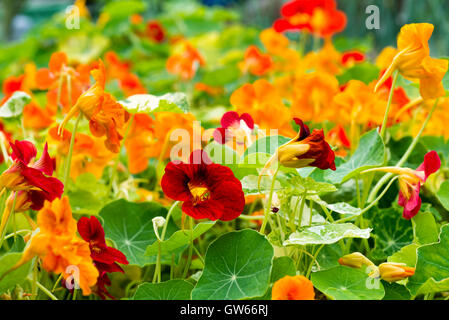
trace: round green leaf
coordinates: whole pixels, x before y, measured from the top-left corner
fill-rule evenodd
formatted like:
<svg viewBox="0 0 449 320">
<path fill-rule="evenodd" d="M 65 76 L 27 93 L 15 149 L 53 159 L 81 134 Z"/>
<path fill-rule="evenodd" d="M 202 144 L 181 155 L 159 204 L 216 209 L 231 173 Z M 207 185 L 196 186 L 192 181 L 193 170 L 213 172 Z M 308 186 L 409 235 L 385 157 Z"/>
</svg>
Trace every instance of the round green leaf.
<svg viewBox="0 0 449 320">
<path fill-rule="evenodd" d="M 204 270 L 195 288 L 192 292 L 192 299 L 197 300 L 205 299 L 210 300 L 231 300 L 249 298 L 261 296 L 265 293 L 268 288 L 274 253 L 274 249 L 266 237 L 253 230 L 247 229 L 228 233 L 211 243 L 206 253 Z"/>
<path fill-rule="evenodd" d="M 444 207 L 445 209 L 449 211 L 449 181 L 445 181 L 441 184 L 440 188 L 437 193 L 437 196 L 439 200 Z"/>
<path fill-rule="evenodd" d="M 409 279 L 407 286 L 412 295 L 431 293 L 445 291 L 449 291 L 449 224 L 446 224 L 441 228 L 440 241 L 437 243 L 425 245 L 417 248 L 417 260 L 415 274 L 411 277 Z"/>
<path fill-rule="evenodd" d="M 332 244 L 344 238 L 369 238 L 371 230 L 370 228 L 365 229 L 361 229 L 351 223 L 346 223 L 342 224 L 328 224 L 309 227 L 304 227 L 301 231 L 297 231 L 291 234 L 288 239 L 284 242 L 284 246 L 289 245 L 325 244 Z"/>
<path fill-rule="evenodd" d="M 0 280 L 0 294 L 8 290 L 13 288 L 17 285 L 19 285 L 25 282 L 27 277 L 31 270 L 31 260 L 25 264 L 17 269 L 7 274 L 6 274 L 4 278 Z M 22 253 L 8 253 L 0 257 L 0 277 L 6 272 L 16 265 L 16 263 L 22 258 Z"/>
<path fill-rule="evenodd" d="M 167 213 L 167 209 L 159 204 L 154 202 L 138 203 L 129 202 L 123 199 L 120 199 L 109 204 L 102 208 L 99 214 L 104 219 L 104 228 L 106 237 L 113 241 L 118 249 L 124 253 L 131 265 L 143 266 L 147 264 L 151 264 L 156 262 L 156 256 L 145 256 L 146 247 L 156 242 L 156 237 L 153 227 L 152 219 L 157 216 L 161 216 L 165 217 Z M 167 230 L 168 237 L 177 229 L 176 225 L 169 219 Z"/>
<path fill-rule="evenodd" d="M 348 161 L 337 167 L 336 171 L 325 171 L 325 179 L 333 183 L 342 183 L 354 177 L 362 171 L 371 168 L 382 165 L 385 159 L 385 146 L 383 141 L 379 134 L 377 129 L 373 129 L 361 137 L 358 148 L 357 149 Z"/>
<path fill-rule="evenodd" d="M 189 111 L 189 106 L 186 95 L 183 93 L 178 92 L 174 93 L 168 93 L 164 95 L 160 96 L 156 96 L 149 94 L 139 94 L 131 96 L 119 102 L 128 112 L 133 113 L 150 113 L 166 111 L 171 112 L 180 113 L 184 113 Z"/>
<path fill-rule="evenodd" d="M 190 300 L 191 292 L 194 286 L 191 283 L 184 280 L 170 280 L 165 282 L 159 283 L 144 283 L 139 285 L 134 295 L 130 300 Z"/>
<path fill-rule="evenodd" d="M 313 273 L 311 279 L 315 287 L 331 299 L 338 300 L 378 300 L 382 299 L 385 293 L 383 286 L 378 279 L 373 279 L 368 276 L 368 273 L 361 270 L 344 266 L 339 266 L 334 268 Z"/>
<path fill-rule="evenodd" d="M 0 107 L 0 117 L 3 118 L 9 118 L 16 117 L 22 114 L 24 107 L 31 101 L 31 97 L 26 93 L 21 91 L 17 91 L 12 94 L 12 96 L 1 106 Z"/>
</svg>

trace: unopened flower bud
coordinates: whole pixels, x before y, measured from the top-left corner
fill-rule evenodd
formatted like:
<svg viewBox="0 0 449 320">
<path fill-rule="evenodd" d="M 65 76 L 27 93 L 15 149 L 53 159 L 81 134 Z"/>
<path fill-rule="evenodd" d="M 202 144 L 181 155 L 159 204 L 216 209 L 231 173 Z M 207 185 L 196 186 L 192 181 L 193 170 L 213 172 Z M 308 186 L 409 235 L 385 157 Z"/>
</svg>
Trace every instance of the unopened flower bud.
<svg viewBox="0 0 449 320">
<path fill-rule="evenodd" d="M 374 264 L 373 262 L 369 260 L 369 259 L 359 252 L 356 252 L 349 254 L 342 257 L 337 261 L 342 265 L 354 268 L 360 268 L 363 266 L 373 266 Z"/>
<path fill-rule="evenodd" d="M 384 280 L 389 282 L 393 282 L 402 280 L 407 278 L 413 275 L 415 271 L 415 268 L 405 266 L 405 264 L 388 262 L 390 263 L 383 263 L 379 265 L 379 269 L 380 277 Z"/>
</svg>

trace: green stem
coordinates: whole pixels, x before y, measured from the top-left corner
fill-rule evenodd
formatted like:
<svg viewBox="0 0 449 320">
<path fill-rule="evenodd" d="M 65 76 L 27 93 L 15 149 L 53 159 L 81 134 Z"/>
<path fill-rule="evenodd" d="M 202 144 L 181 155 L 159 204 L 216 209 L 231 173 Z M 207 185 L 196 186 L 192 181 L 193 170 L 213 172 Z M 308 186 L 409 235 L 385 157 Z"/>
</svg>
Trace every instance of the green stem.
<svg viewBox="0 0 449 320">
<path fill-rule="evenodd" d="M 381 128 L 380 135 L 385 142 L 385 137 L 387 124 L 388 120 L 388 116 L 392 103 L 394 92 L 394 91 L 399 73 L 397 70 L 396 70 L 393 76 L 393 79 L 392 84 L 390 90 L 387 106 L 385 112 L 384 117 Z"/>
<path fill-rule="evenodd" d="M 180 202 L 181 201 L 175 201 L 170 208 L 167 214 L 165 223 L 162 230 L 161 237 L 161 241 L 164 241 L 165 236 L 167 228 L 171 215 L 175 208 Z"/>
<path fill-rule="evenodd" d="M 309 278 L 312 270 L 313 265 L 314 265 L 318 255 L 321 250 L 324 246 L 324 244 L 322 245 L 318 248 L 313 256 L 313 258 L 308 268 L 307 275 L 306 273 L 306 278 Z"/>
<path fill-rule="evenodd" d="M 37 281 L 34 282 L 37 288 L 38 288 L 47 295 L 50 299 L 54 300 L 58 300 L 57 297 L 52 294 L 47 288 Z M 29 278 L 28 279 L 28 280 L 33 281 L 35 280 Z"/>
<path fill-rule="evenodd" d="M 379 196 L 366 207 L 362 210 L 358 216 L 359 217 L 373 207 L 385 194 L 388 190 L 392 183 L 400 177 L 397 176 L 392 179 Z M 350 216 L 345 218 L 337 220 L 336 223 L 342 223 L 350 220 L 355 218 L 354 216 Z"/>
<path fill-rule="evenodd" d="M 188 255 L 188 258 L 184 269 L 182 278 L 185 279 L 189 270 L 192 258 L 193 250 L 193 218 L 191 217 L 189 217 L 190 225 L 190 243 Z"/>
<path fill-rule="evenodd" d="M 297 216 L 298 224 L 298 228 L 300 228 L 302 224 L 302 220 L 304 208 L 307 192 L 307 190 L 305 190 L 303 195 L 301 199 L 300 209 L 299 212 L 299 216 Z"/>
<path fill-rule="evenodd" d="M 244 220 L 261 220 L 265 219 L 265 216 L 263 215 L 256 216 L 246 215 L 241 214 L 238 218 Z"/>
<path fill-rule="evenodd" d="M 268 201 L 266 205 L 265 212 L 265 218 L 262 224 L 261 228 L 259 232 L 262 234 L 264 234 L 265 230 L 269 217 L 270 211 L 271 211 L 272 199 L 274 190 L 275 180 L 276 182 L 276 177 L 278 173 L 280 166 L 278 165 L 276 170 L 273 176 L 271 185 L 270 190 Z"/>
<path fill-rule="evenodd" d="M 115 160 L 114 163 L 112 174 L 110 179 L 108 187 L 109 193 L 112 191 L 113 182 L 115 181 L 117 174 L 118 165 L 120 161 L 120 157 L 121 151 L 126 140 L 129 134 L 134 118 L 135 114 L 132 114 L 132 115 L 127 126 L 123 139 L 123 144 L 122 144 Z"/>
<path fill-rule="evenodd" d="M 405 163 L 417 144 L 424 130 L 431 118 L 437 106 L 439 99 L 436 100 L 432 108 L 420 129 L 417 135 L 412 142 L 407 150 L 402 157 L 397 163 L 396 166 L 399 167 Z M 372 190 L 368 198 L 368 202 L 372 201 L 380 189 L 393 174 L 391 173 L 387 173 L 381 178 Z"/>
<path fill-rule="evenodd" d="M 75 142 L 75 138 L 78 125 L 82 117 L 82 113 L 83 112 L 79 111 L 79 114 L 75 122 L 71 137 L 68 155 L 66 161 L 66 166 L 63 179 L 63 183 L 65 187 L 69 177 L 70 173 L 73 150 Z M 66 188 L 64 188 L 65 192 Z"/>
<path fill-rule="evenodd" d="M 158 284 L 161 280 L 161 242 L 158 238 L 157 240 L 158 246 L 158 253 L 157 258 L 156 265 L 153 277 L 153 283 L 156 283 L 157 280 Z"/>
</svg>

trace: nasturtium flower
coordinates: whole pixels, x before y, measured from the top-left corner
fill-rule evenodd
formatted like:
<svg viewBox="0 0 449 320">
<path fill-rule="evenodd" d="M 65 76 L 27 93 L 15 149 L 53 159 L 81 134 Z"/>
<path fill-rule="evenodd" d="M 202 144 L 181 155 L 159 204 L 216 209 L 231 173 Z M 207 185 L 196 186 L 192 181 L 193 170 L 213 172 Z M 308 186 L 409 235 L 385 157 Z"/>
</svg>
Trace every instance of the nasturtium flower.
<svg viewBox="0 0 449 320">
<path fill-rule="evenodd" d="M 75 179 L 80 175 L 84 173 L 92 173 L 97 179 L 101 178 L 104 169 L 116 155 L 116 154 L 107 149 L 102 140 L 77 131 L 75 138 L 72 154 L 72 159 L 70 173 L 70 178 Z M 57 147 L 56 162 L 57 166 L 63 165 L 68 153 L 72 134 L 67 130 L 62 131 L 61 136 L 57 132 L 57 127 L 53 127 L 49 131 L 48 137 L 49 145 Z"/>
<path fill-rule="evenodd" d="M 79 65 L 75 68 L 70 66 L 67 55 L 63 52 L 56 52 L 52 54 L 49 63 L 49 67 L 38 69 L 35 76 L 36 78 L 36 87 L 42 90 L 48 90 L 47 95 L 47 104 L 55 109 L 56 109 L 60 103 L 66 111 L 72 105 L 89 86 L 89 78 L 90 66 L 84 65 Z"/>
<path fill-rule="evenodd" d="M 160 43 L 164 41 L 166 37 L 166 33 L 161 23 L 155 20 L 153 20 L 147 22 L 145 28 L 145 34 L 148 38 L 157 43 Z"/>
<path fill-rule="evenodd" d="M 394 282 L 398 281 L 403 280 L 415 274 L 415 268 L 413 267 L 408 267 L 404 264 L 400 263 L 396 263 L 388 262 L 387 263 L 383 263 L 379 265 L 379 274 L 381 278 L 382 279 L 389 282 Z"/>
<path fill-rule="evenodd" d="M 12 150 L 11 156 L 13 163 L 9 168 L 0 175 L 0 189 L 5 188 L 14 192 L 23 191 L 20 196 L 25 198 L 18 202 L 23 204 L 23 207 L 18 207 L 16 202 L 15 211 L 24 211 L 29 209 L 38 210 L 43 206 L 44 200 L 52 201 L 53 199 L 61 197 L 64 187 L 62 183 L 57 179 L 51 176 L 54 170 L 54 164 L 48 153 L 47 144 L 45 146 L 41 158 L 33 162 L 37 155 L 36 147 L 30 142 L 25 140 L 21 141 L 16 140 L 14 143 L 10 143 Z M 12 193 L 11 197 L 15 197 Z"/>
<path fill-rule="evenodd" d="M 335 163 L 335 154 L 329 145 L 325 140 L 323 129 L 314 129 L 311 133 L 306 123 L 305 125 L 301 119 L 295 118 L 293 119 L 300 127 L 298 134 L 291 140 L 278 148 L 273 157 L 273 161 L 277 157 L 280 164 L 286 167 L 300 168 L 308 166 L 316 167 L 325 170 L 327 169 L 336 170 Z M 266 167 L 271 165 L 272 159 L 267 163 Z"/>
<path fill-rule="evenodd" d="M 250 113 L 255 123 L 259 125 L 260 129 L 268 130 L 267 135 L 269 135 L 269 129 L 277 129 L 279 134 L 286 135 L 292 134 L 294 132 L 290 125 L 291 116 L 290 109 L 285 106 L 277 89 L 265 79 L 260 79 L 251 84 L 249 83 L 245 84 L 232 93 L 230 101 L 234 107 L 235 111 L 240 114 L 245 113 Z"/>
<path fill-rule="evenodd" d="M 424 162 L 415 170 L 409 168 L 393 167 L 381 167 L 364 171 L 364 172 L 375 171 L 379 171 L 388 172 L 399 175 L 399 185 L 400 189 L 399 193 L 398 204 L 403 207 L 403 217 L 406 219 L 410 219 L 418 213 L 421 207 L 421 199 L 419 195 L 420 189 L 430 175 L 440 169 L 441 163 L 440 159 L 436 151 L 429 151 L 424 157 Z"/>
<path fill-rule="evenodd" d="M 92 216 L 90 218 L 84 217 L 80 218 L 77 224 L 77 228 L 80 235 L 84 241 L 88 242 L 91 254 L 91 257 L 99 273 L 99 277 L 97 281 L 97 289 L 96 291 L 101 298 L 105 300 L 105 294 L 112 299 L 115 298 L 106 290 L 106 285 L 110 286 L 111 284 L 107 273 L 116 272 L 124 272 L 124 271 L 119 264 L 128 264 L 126 257 L 122 252 L 114 248 L 107 246 L 105 238 L 104 230 L 99 221 L 96 217 Z"/>
<path fill-rule="evenodd" d="M 93 263 L 88 243 L 81 239 L 76 234 L 77 228 L 76 221 L 73 217 L 69 202 L 68 197 L 64 197 L 61 199 L 56 199 L 51 202 L 46 200 L 44 206 L 38 213 L 37 221 L 39 228 L 37 232 L 33 234 L 28 243 L 21 259 L 16 266 L 17 267 L 25 263 L 36 256 L 42 259 L 42 266 L 46 271 L 58 274 L 62 273 L 65 280 L 71 275 L 75 266 L 80 271 L 73 275 L 77 281 L 84 295 L 89 295 L 92 287 L 96 284 L 99 273 Z"/>
<path fill-rule="evenodd" d="M 189 163 L 179 162 L 169 162 L 165 169 L 165 173 L 161 181 L 162 189 L 166 196 L 174 200 L 183 201 L 182 211 L 188 215 L 196 219 L 205 219 L 227 221 L 237 218 L 243 211 L 245 204 L 245 200 L 241 183 L 234 175 L 232 171 L 228 167 L 218 164 L 213 163 L 208 156 L 203 150 L 195 150 L 190 156 Z"/>
<path fill-rule="evenodd" d="M 284 4 L 281 9 L 282 18 L 275 21 L 273 26 L 275 30 L 279 32 L 297 30 L 301 30 L 309 32 L 317 36 L 324 37 L 330 37 L 334 34 L 340 32 L 345 28 L 347 20 L 344 12 L 337 10 L 337 4 L 335 0 L 293 0 Z"/>
<path fill-rule="evenodd" d="M 348 51 L 343 53 L 341 63 L 346 67 L 350 67 L 365 60 L 365 55 L 361 52 L 357 50 L 351 50 L 353 51 Z"/>
<path fill-rule="evenodd" d="M 278 32 L 272 28 L 267 28 L 260 33 L 259 37 L 262 43 L 268 52 L 275 55 L 280 54 L 285 50 L 288 49 L 289 39 L 283 34 Z"/>
<path fill-rule="evenodd" d="M 350 80 L 347 84 L 342 92 L 336 94 L 333 99 L 334 105 L 334 114 L 328 117 L 340 125 L 360 125 L 367 127 L 382 124 L 384 113 L 387 101 L 373 92 L 372 88 L 361 81 L 357 80 Z"/>
<path fill-rule="evenodd" d="M 436 59 L 429 56 L 429 46 L 428 42 L 432 34 L 434 27 L 432 24 L 424 23 L 416 23 L 414 24 L 408 24 L 402 27 L 397 39 L 397 53 L 394 57 L 391 64 L 377 84 L 375 90 L 397 69 L 404 77 L 411 79 L 416 79 L 420 81 L 420 90 L 421 96 L 425 99 L 437 98 L 445 95 L 445 91 L 441 81 L 448 69 L 449 62 L 445 59 Z"/>
<path fill-rule="evenodd" d="M 244 113 L 240 115 L 234 111 L 228 111 L 222 116 L 221 121 L 221 127 L 216 129 L 213 134 L 215 141 L 221 144 L 225 144 L 230 141 L 235 141 L 236 145 L 249 146 L 252 142 L 251 133 L 254 128 L 254 122 L 250 114 Z"/>
<path fill-rule="evenodd" d="M 0 106 L 1 106 L 11 97 L 14 92 L 24 90 L 25 86 L 24 85 L 24 80 L 25 76 L 21 74 L 21 76 L 14 77 L 16 76 L 11 76 L 7 78 L 3 81 L 2 90 L 2 94 L 3 92 L 4 96 L 0 101 Z"/>
<path fill-rule="evenodd" d="M 268 73 L 272 69 L 273 63 L 272 58 L 267 54 L 262 53 L 256 46 L 252 45 L 246 49 L 244 56 L 244 60 L 238 64 L 239 67 L 242 73 L 248 73 L 252 74 L 256 76 L 262 76 Z"/>
<path fill-rule="evenodd" d="M 203 57 L 197 49 L 187 42 L 183 42 L 181 51 L 173 54 L 169 57 L 166 63 L 166 68 L 168 72 L 179 76 L 181 80 L 186 81 L 192 79 L 195 75 L 199 67 L 205 65 L 205 61 Z"/>
<path fill-rule="evenodd" d="M 303 121 L 313 121 L 317 123 L 332 119 L 335 112 L 332 107 L 334 97 L 339 91 L 339 84 L 337 79 L 332 75 L 321 72 L 313 72 L 297 76 L 292 88 L 292 104 L 291 109 L 293 114 L 300 114 Z"/>
<path fill-rule="evenodd" d="M 123 128 L 129 117 L 129 113 L 125 110 L 121 104 L 117 102 L 111 94 L 105 92 L 106 71 L 103 63 L 100 59 L 98 67 L 92 71 L 92 75 L 97 82 L 79 97 L 76 103 L 71 109 L 59 126 L 58 133 L 60 134 L 68 121 L 78 112 L 82 112 L 89 120 L 89 127 L 92 134 L 96 137 L 106 136 L 104 143 L 107 148 L 114 153 L 118 153 L 120 149 L 120 141 L 123 138 L 118 130 Z"/>
<path fill-rule="evenodd" d="M 330 40 L 325 40 L 322 48 L 318 52 L 313 51 L 306 54 L 304 58 L 302 67 L 308 70 L 313 70 L 319 72 L 330 73 L 328 74 L 336 75 L 341 73 L 343 69 L 342 60 L 342 54 L 336 50 L 334 46 Z"/>
<path fill-rule="evenodd" d="M 286 276 L 278 280 L 273 284 L 272 291 L 272 300 L 315 300 L 315 294 L 313 284 L 310 280 L 300 274 L 295 276 Z"/>
<path fill-rule="evenodd" d="M 344 157 L 347 155 L 346 149 L 350 149 L 351 147 L 351 143 L 343 126 L 339 125 L 338 125 L 333 128 L 334 129 L 329 130 L 326 136 L 326 140 L 330 142 L 330 143 L 338 149 L 334 153 L 339 156 Z"/>
</svg>

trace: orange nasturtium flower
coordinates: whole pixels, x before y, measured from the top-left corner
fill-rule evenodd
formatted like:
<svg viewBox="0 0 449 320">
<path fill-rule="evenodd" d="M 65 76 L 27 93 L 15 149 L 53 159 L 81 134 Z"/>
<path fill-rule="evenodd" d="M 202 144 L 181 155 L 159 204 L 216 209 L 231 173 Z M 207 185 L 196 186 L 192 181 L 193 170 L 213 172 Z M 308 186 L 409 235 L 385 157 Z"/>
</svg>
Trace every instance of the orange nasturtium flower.
<svg viewBox="0 0 449 320">
<path fill-rule="evenodd" d="M 270 54 L 282 54 L 282 50 L 283 51 L 288 48 L 289 43 L 289 39 L 284 35 L 283 34 L 276 31 L 272 28 L 267 28 L 260 33 L 259 37 L 264 46 Z"/>
<path fill-rule="evenodd" d="M 166 64 L 167 71 L 180 77 L 181 80 L 186 81 L 192 79 L 195 75 L 199 67 L 205 65 L 205 61 L 204 59 L 197 49 L 193 47 L 189 42 L 183 41 L 182 46 L 181 52 L 176 52 L 169 57 Z"/>
<path fill-rule="evenodd" d="M 387 102 L 373 92 L 373 90 L 366 84 L 358 80 L 350 80 L 343 91 L 335 95 L 334 100 L 335 107 L 333 109 L 334 113 L 330 119 L 332 119 L 337 123 L 344 125 L 357 125 L 369 126 L 381 124 L 383 120 L 384 112 Z"/>
<path fill-rule="evenodd" d="M 342 69 L 342 54 L 337 51 L 330 40 L 325 40 L 323 47 L 317 52 L 313 51 L 308 53 L 304 58 L 304 66 L 307 70 L 311 70 L 329 73 L 335 75 L 341 73 Z"/>
<path fill-rule="evenodd" d="M 320 72 L 312 72 L 297 77 L 293 85 L 293 101 L 291 109 L 293 114 L 301 115 L 303 121 L 312 121 L 319 123 L 326 120 L 330 120 L 331 112 L 333 112 L 332 103 L 333 98 L 339 91 L 339 84 L 337 79 L 332 75 Z"/>
<path fill-rule="evenodd" d="M 37 102 L 32 101 L 24 107 L 23 114 L 23 123 L 25 128 L 29 128 L 35 130 L 42 130 L 47 128 L 54 123 L 55 110 L 47 105 L 45 108 L 40 107 Z"/>
<path fill-rule="evenodd" d="M 272 293 L 272 300 L 314 300 L 315 294 L 313 284 L 310 280 L 300 274 L 295 276 L 286 276 L 278 280 L 273 284 Z"/>
<path fill-rule="evenodd" d="M 64 110 L 68 109 L 89 86 L 89 73 L 90 67 L 85 65 L 79 65 L 76 69 L 68 65 L 69 64 L 67 55 L 63 52 L 56 52 L 52 54 L 49 63 L 49 68 L 45 68 L 39 69 L 36 73 L 36 87 L 42 90 L 48 90 L 47 95 L 47 104 L 55 109 L 56 109 L 59 103 L 63 106 Z"/>
<path fill-rule="evenodd" d="M 61 134 L 67 122 L 78 112 L 82 112 L 89 120 L 89 127 L 92 134 L 96 137 L 106 136 L 104 143 L 107 148 L 114 153 L 118 153 L 120 149 L 120 141 L 123 138 L 118 130 L 122 129 L 129 118 L 129 113 L 124 109 L 122 105 L 118 103 L 112 95 L 104 91 L 105 87 L 106 73 L 103 62 L 100 59 L 98 69 L 92 70 L 92 75 L 97 82 L 80 96 L 75 104 L 66 116 L 63 121 L 59 126 L 58 133 Z"/>
<path fill-rule="evenodd" d="M 429 56 L 429 47 L 428 42 L 432 34 L 434 27 L 432 24 L 424 23 L 418 23 L 416 24 L 408 24 L 402 27 L 397 39 L 397 54 L 396 54 L 387 70 L 377 84 L 375 90 L 397 69 L 404 77 L 411 79 L 416 79 L 420 81 L 420 90 L 421 96 L 425 99 L 436 98 L 445 95 L 445 91 L 441 81 L 448 69 L 449 62 L 444 59 L 436 59 Z"/>
<path fill-rule="evenodd" d="M 337 126 L 327 132 L 326 139 L 332 145 L 338 148 L 335 152 L 336 155 L 342 157 L 346 157 L 347 153 L 346 149 L 350 149 L 351 147 L 351 143 L 349 139 L 343 126 L 339 125 L 337 125 Z"/>
<path fill-rule="evenodd" d="M 0 101 L 0 106 L 4 104 L 12 95 L 14 92 L 23 90 L 24 88 L 24 81 L 25 75 L 20 75 L 22 76 L 14 77 L 16 76 L 11 76 L 5 79 L 2 86 L 2 91 L 4 95 L 3 99 L 1 100 Z"/>
<path fill-rule="evenodd" d="M 242 73 L 249 73 L 258 76 L 262 76 L 268 73 L 272 68 L 273 62 L 269 54 L 263 54 L 256 46 L 252 45 L 246 49 L 244 56 L 244 60 L 239 63 L 238 65 Z"/>
<path fill-rule="evenodd" d="M 282 135 L 293 135 L 294 132 L 290 125 L 291 116 L 290 115 L 290 111 L 284 104 L 276 88 L 265 79 L 256 80 L 253 84 L 248 83 L 234 91 L 230 98 L 231 104 L 239 114 L 248 113 L 252 116 L 254 123 L 257 123 L 260 127 L 260 129 L 275 129 L 279 131 L 278 133 Z"/>
<path fill-rule="evenodd" d="M 108 164 L 116 155 L 108 150 L 100 139 L 81 133 L 76 132 L 72 156 L 70 175 L 71 179 L 75 179 L 80 175 L 84 173 L 91 173 L 99 179 L 102 175 L 104 169 Z M 56 164 L 57 168 L 62 166 L 68 154 L 71 137 L 72 134 L 67 130 L 63 130 L 62 134 L 58 136 L 57 127 L 54 127 L 49 130 L 49 134 L 48 136 L 50 145 L 56 145 L 57 149 Z"/>
<path fill-rule="evenodd" d="M 91 294 L 91 289 L 96 283 L 99 273 L 93 263 L 88 243 L 77 236 L 77 225 L 76 220 L 72 217 L 72 213 L 69 202 L 68 197 L 64 197 L 61 199 L 56 199 L 51 202 L 46 201 L 43 208 L 38 212 L 37 221 L 39 227 L 39 231 L 32 235 L 21 259 L 14 268 L 16 268 L 37 256 L 42 259 L 42 265 L 45 270 L 58 274 L 62 273 L 64 279 L 70 277 L 77 267 L 79 272 L 75 272 L 73 276 L 82 290 L 84 296 Z"/>
</svg>

